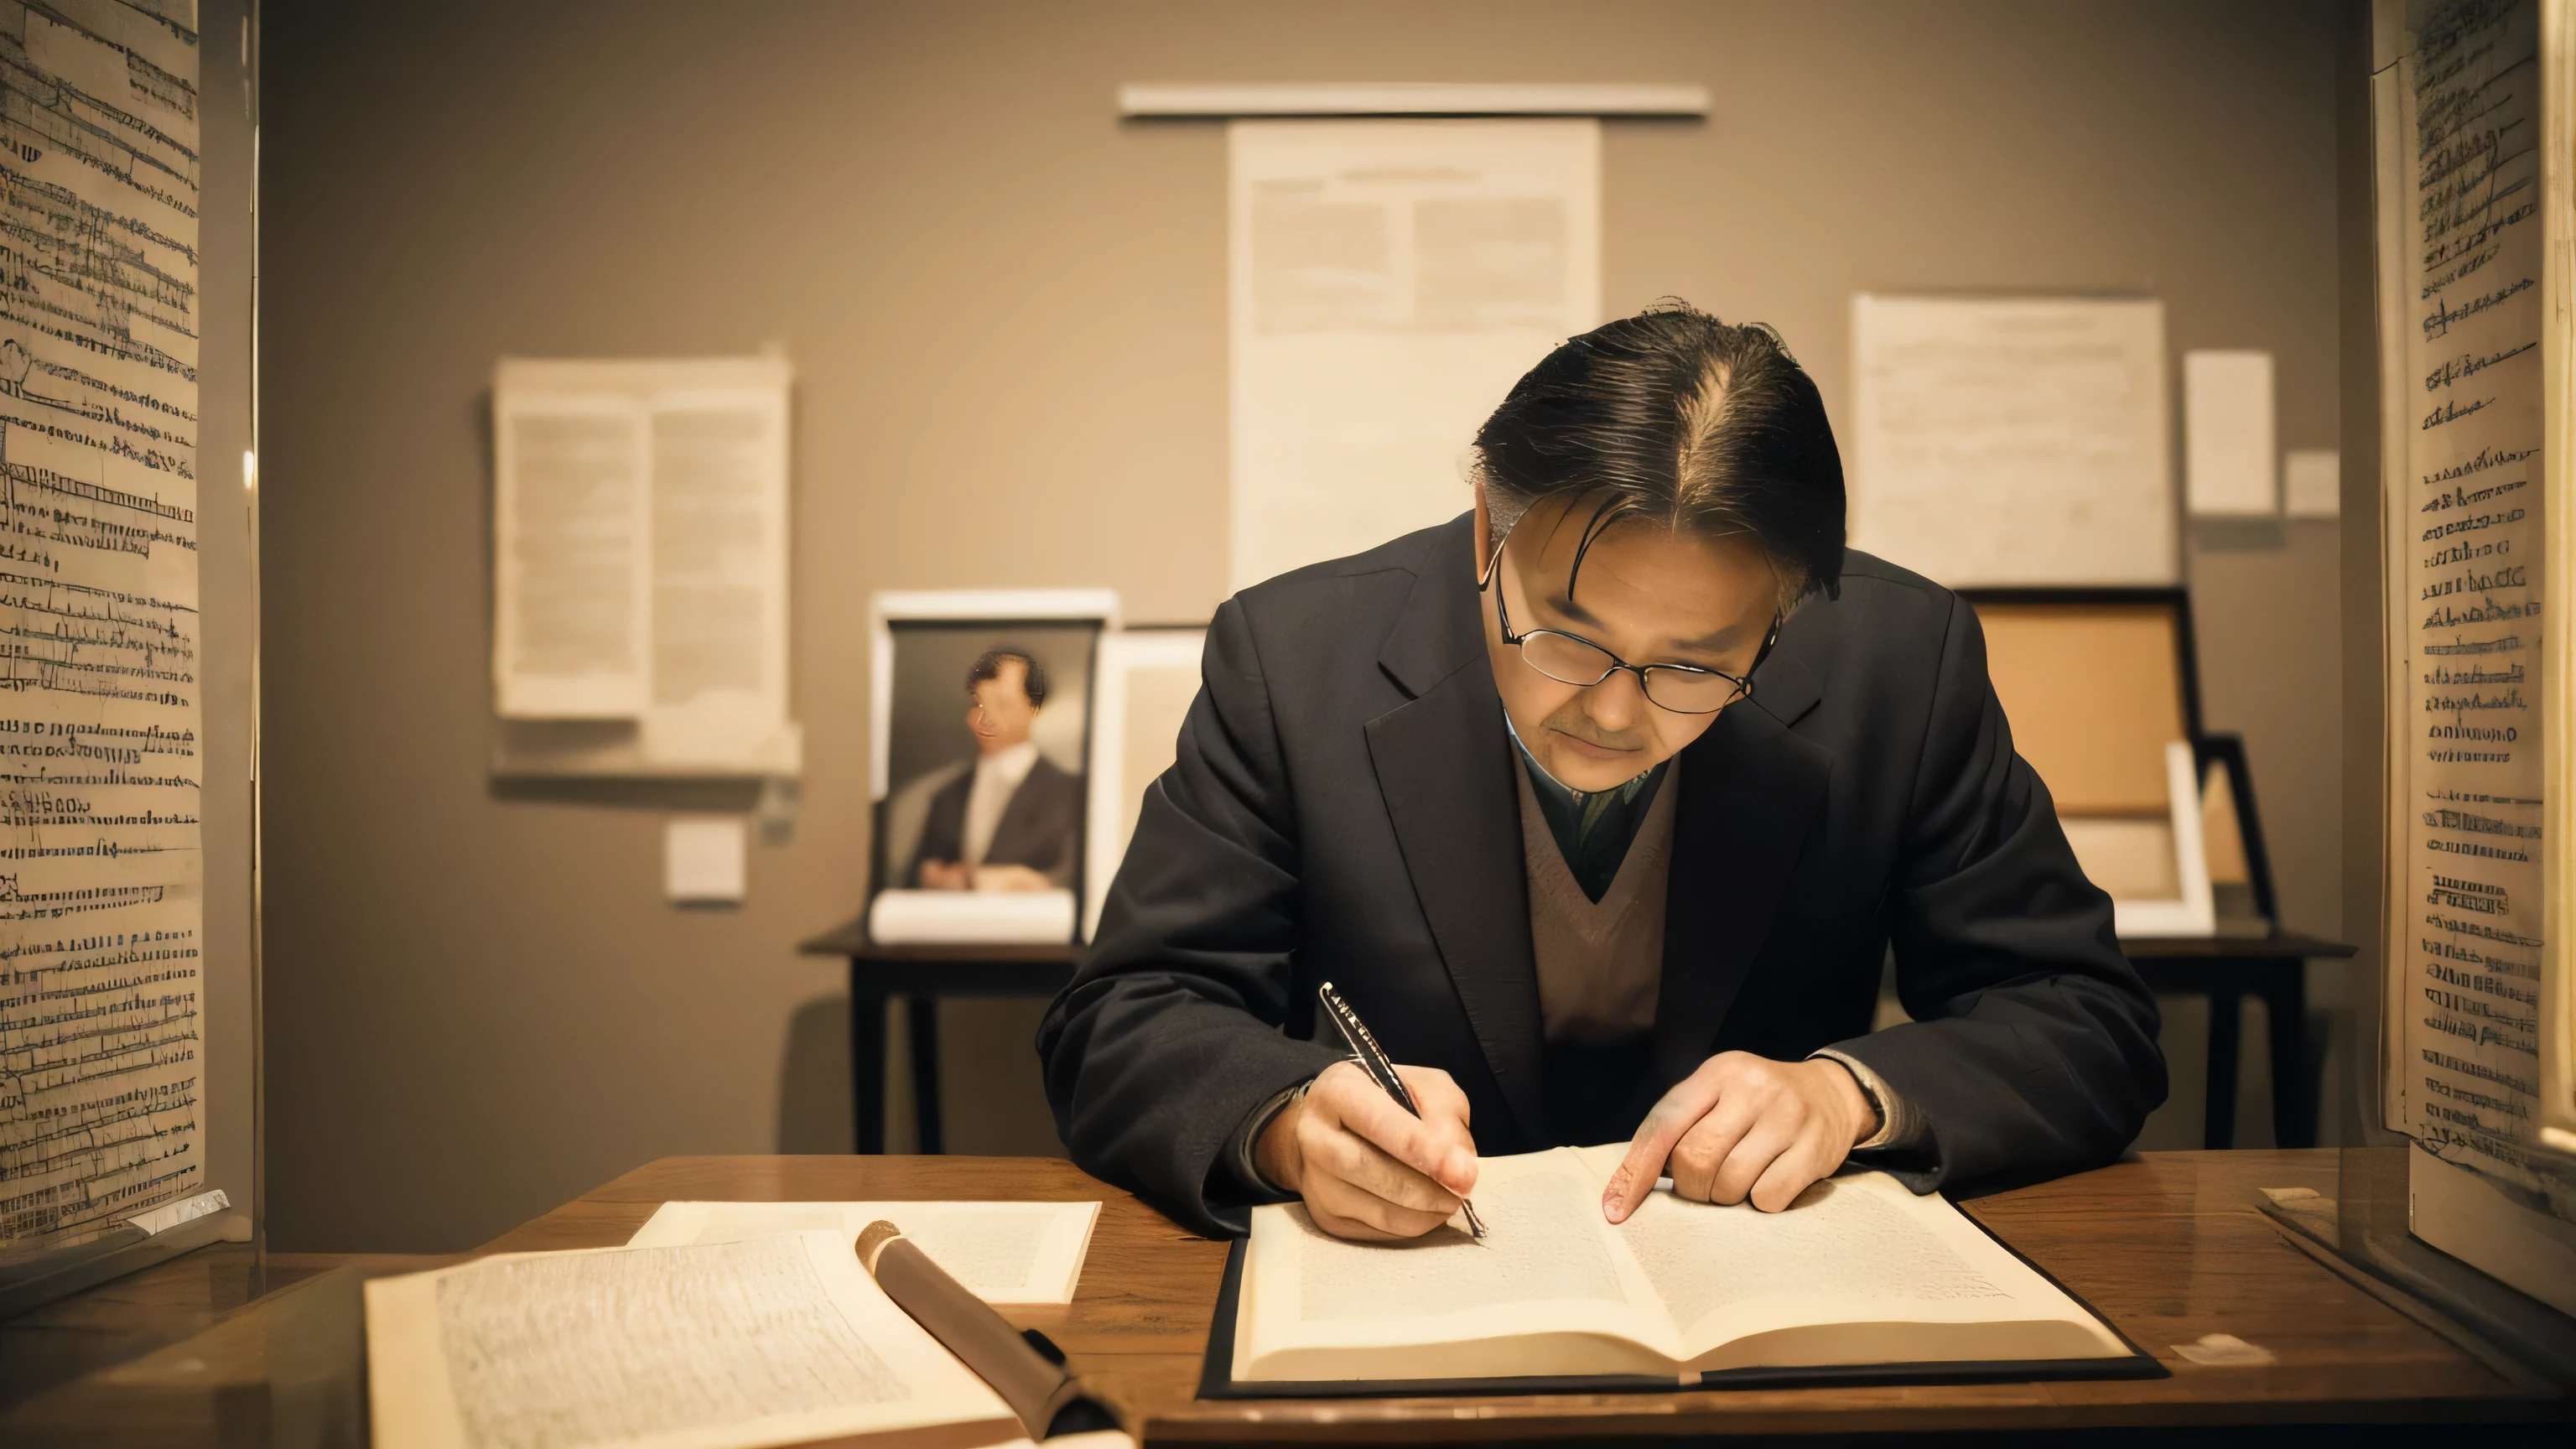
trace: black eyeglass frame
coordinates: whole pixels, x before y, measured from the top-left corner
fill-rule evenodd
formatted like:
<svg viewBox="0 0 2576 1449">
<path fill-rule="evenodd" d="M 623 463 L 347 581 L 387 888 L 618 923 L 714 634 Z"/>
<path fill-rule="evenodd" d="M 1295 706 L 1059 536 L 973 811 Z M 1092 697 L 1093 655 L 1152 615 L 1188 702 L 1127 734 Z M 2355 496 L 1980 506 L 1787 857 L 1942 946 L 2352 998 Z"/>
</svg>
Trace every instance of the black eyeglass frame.
<svg viewBox="0 0 2576 1449">
<path fill-rule="evenodd" d="M 1584 688 L 1596 687 L 1614 674 L 1625 670 L 1638 676 L 1641 693 L 1650 703 L 1673 714 L 1712 715 L 1754 695 L 1753 675 L 1777 643 L 1783 616 L 1775 611 L 1771 627 L 1750 669 L 1741 677 L 1713 668 L 1681 664 L 1632 665 L 1598 643 L 1564 630 L 1544 628 L 1516 634 L 1511 625 L 1499 573 L 1504 541 L 1497 542 L 1478 592 L 1490 586 L 1496 601 L 1498 622 L 1504 642 L 1519 652 L 1524 664 L 1551 680 Z M 1611 663 L 1592 681 L 1567 680 L 1550 673 L 1529 659 L 1525 646 L 1526 640 L 1539 635 L 1554 635 L 1594 650 Z M 1651 674 L 1658 670 L 1722 679 L 1735 686 L 1735 694 L 1708 709 L 1678 709 L 1654 697 Z"/>
</svg>

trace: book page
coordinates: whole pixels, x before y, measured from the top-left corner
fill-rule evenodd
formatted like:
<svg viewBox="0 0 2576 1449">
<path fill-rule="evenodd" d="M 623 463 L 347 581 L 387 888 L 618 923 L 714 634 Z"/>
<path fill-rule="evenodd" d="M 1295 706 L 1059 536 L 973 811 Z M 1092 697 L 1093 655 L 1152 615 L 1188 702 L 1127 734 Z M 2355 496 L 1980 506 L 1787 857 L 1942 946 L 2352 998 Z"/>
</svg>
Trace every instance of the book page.
<svg viewBox="0 0 2576 1449">
<path fill-rule="evenodd" d="M 767 387 L 673 387 L 654 395 L 651 419 L 652 491 L 649 707 L 641 715 L 644 753 L 654 761 L 718 764 L 756 761 L 787 719 L 788 398 L 786 368 L 780 363 Z"/>
<path fill-rule="evenodd" d="M 2092 1314 L 1988 1237 L 1939 1196 L 1916 1196 L 1883 1172 L 1855 1172 L 1817 1183 L 1782 1213 L 1688 1201 L 1668 1191 L 1655 1191 L 1617 1231 L 1680 1326 L 1684 1345 L 1693 1359 L 1736 1340 L 1785 1328 L 1819 1325 L 2032 1323 L 2044 1320 L 2074 1326 L 2078 1332 L 2031 1339 L 2049 1348 L 2001 1351 L 1983 1339 L 1948 1336 L 1911 1339 L 1894 1353 L 1905 1361 L 1954 1357 L 2119 1356 L 2129 1352 Z"/>
<path fill-rule="evenodd" d="M 1489 1233 L 1480 1241 L 1453 1224 L 1401 1244 L 1337 1240 L 1315 1226 L 1301 1203 L 1255 1210 L 1237 1337 L 1237 1376 L 1251 1379 L 1481 1376 L 1519 1372 L 1596 1373 L 1670 1372 L 1678 1341 L 1646 1278 L 1601 1221 L 1598 1181 L 1570 1151 L 1484 1159 L 1473 1199 Z M 1355 1371 L 1352 1350 L 1397 1347 L 1425 1350 L 1396 1357 L 1375 1354 L 1378 1372 Z M 1546 1367 L 1509 1367 L 1523 1358 Z"/>
<path fill-rule="evenodd" d="M 852 1245 L 869 1222 L 891 1220 L 945 1271 L 990 1304 L 1071 1303 L 1099 1210 L 1098 1201 L 1064 1202 L 875 1201 L 871 1202 L 665 1202 L 626 1246 L 653 1247 L 732 1242 L 770 1234 L 823 1230 Z"/>
<path fill-rule="evenodd" d="M 365 1288 L 374 1443 L 381 1449 L 570 1449 L 574 1446 L 652 1446 L 656 1449 L 751 1449 L 932 1424 L 991 1422 L 990 1443 L 1016 1437 L 1019 1425 L 999 1398 L 885 1296 L 835 1234 L 815 1232 L 699 1246 L 506 1255 L 447 1269 L 369 1282 Z"/>
<path fill-rule="evenodd" d="M 623 717 L 641 712 L 648 678 L 642 620 L 650 586 L 639 557 L 648 526 L 649 450 L 643 408 L 615 395 L 527 395 L 503 390 L 496 395 L 497 557 L 496 705 L 504 716 L 552 718 Z"/>
</svg>

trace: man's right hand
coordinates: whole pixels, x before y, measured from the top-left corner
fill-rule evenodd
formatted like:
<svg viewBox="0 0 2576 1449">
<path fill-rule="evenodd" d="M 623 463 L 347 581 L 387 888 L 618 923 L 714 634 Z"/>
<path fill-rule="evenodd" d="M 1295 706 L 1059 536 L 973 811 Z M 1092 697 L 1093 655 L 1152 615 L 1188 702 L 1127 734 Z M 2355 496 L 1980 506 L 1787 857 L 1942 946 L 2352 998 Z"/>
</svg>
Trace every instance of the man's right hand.
<svg viewBox="0 0 2576 1449">
<path fill-rule="evenodd" d="M 1326 1068 L 1305 1095 L 1274 1116 L 1255 1144 L 1256 1165 L 1267 1180 L 1301 1196 L 1318 1228 L 1345 1239 L 1387 1240 L 1417 1237 L 1448 1221 L 1474 1187 L 1478 1170 L 1467 1099 L 1448 1074 L 1434 1067 L 1396 1067 L 1423 1114 L 1419 1119 L 1408 1113 L 1353 1061 Z"/>
</svg>

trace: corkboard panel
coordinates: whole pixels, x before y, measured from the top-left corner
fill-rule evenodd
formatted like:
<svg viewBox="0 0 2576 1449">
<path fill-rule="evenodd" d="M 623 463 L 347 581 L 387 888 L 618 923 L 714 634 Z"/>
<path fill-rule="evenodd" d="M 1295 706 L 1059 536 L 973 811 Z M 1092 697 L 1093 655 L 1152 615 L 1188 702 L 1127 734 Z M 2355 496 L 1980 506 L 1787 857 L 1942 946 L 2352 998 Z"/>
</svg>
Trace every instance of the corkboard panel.
<svg viewBox="0 0 2576 1449">
<path fill-rule="evenodd" d="M 1987 639 L 1990 677 L 2010 724 L 2016 748 L 2047 784 L 2062 815 L 2162 815 L 2169 810 L 2163 746 L 2188 737 L 2176 610 L 2165 604 L 1986 604 L 1977 606 Z"/>
</svg>

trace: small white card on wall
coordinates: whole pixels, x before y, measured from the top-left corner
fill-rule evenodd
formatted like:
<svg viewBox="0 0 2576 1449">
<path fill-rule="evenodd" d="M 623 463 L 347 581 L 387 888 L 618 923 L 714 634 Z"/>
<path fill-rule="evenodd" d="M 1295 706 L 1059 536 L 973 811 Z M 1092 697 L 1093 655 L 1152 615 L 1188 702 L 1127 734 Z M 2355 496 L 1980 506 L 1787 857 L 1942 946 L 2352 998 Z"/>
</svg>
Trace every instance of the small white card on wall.
<svg viewBox="0 0 2576 1449">
<path fill-rule="evenodd" d="M 2273 356 L 2262 351 L 2191 351 L 2184 354 L 2186 461 L 2186 494 L 2189 511 L 2195 516 L 2268 517 L 2279 513 Z"/>
<path fill-rule="evenodd" d="M 2318 450 L 2292 450 L 2285 454 L 2283 470 L 2285 513 L 2292 518 L 2332 519 L 2339 516 L 2340 486 L 2339 451 L 2331 449 Z"/>
<path fill-rule="evenodd" d="M 737 817 L 679 817 L 667 822 L 665 848 L 665 897 L 674 904 L 740 904 L 746 893 L 747 830 L 745 821 Z"/>
</svg>

